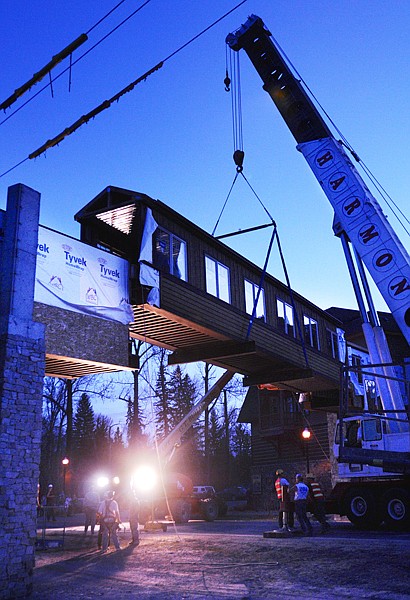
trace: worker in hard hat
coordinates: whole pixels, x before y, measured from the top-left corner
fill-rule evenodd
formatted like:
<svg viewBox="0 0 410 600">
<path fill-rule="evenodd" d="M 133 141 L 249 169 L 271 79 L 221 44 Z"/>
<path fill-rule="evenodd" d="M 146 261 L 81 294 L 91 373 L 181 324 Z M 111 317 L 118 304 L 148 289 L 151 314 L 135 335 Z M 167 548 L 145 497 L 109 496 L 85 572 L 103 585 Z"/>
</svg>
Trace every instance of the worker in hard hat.
<svg viewBox="0 0 410 600">
<path fill-rule="evenodd" d="M 53 484 L 48 485 L 48 490 L 46 496 L 46 506 L 47 514 L 46 512 L 47 520 L 57 521 L 56 520 L 55 512 L 56 498 Z"/>
<path fill-rule="evenodd" d="M 100 525 L 102 528 L 102 553 L 107 552 L 109 541 L 113 541 L 116 550 L 120 550 L 120 547 L 117 535 L 117 529 L 121 522 L 118 504 L 114 497 L 115 492 L 111 491 L 106 491 L 104 495 L 104 499 L 100 504 L 98 511 L 100 518 Z"/>
<path fill-rule="evenodd" d="M 289 493 L 289 481 L 284 476 L 284 471 L 278 468 L 276 472 L 277 478 L 275 481 L 275 489 L 279 504 L 278 520 L 279 530 L 284 531 L 291 531 L 291 529 L 294 525 L 294 515 L 291 501 Z"/>
<path fill-rule="evenodd" d="M 307 515 L 307 499 L 309 494 L 309 490 L 308 486 L 304 483 L 302 474 L 296 474 L 296 483 L 294 487 L 294 494 L 295 510 L 302 532 L 306 535 L 312 535 L 313 529 L 310 521 Z"/>
<path fill-rule="evenodd" d="M 321 486 L 315 479 L 314 475 L 311 473 L 306 474 L 306 483 L 309 489 L 308 504 L 309 509 L 321 526 L 321 533 L 325 533 L 330 527 L 330 526 L 326 519 L 325 500 Z"/>
</svg>

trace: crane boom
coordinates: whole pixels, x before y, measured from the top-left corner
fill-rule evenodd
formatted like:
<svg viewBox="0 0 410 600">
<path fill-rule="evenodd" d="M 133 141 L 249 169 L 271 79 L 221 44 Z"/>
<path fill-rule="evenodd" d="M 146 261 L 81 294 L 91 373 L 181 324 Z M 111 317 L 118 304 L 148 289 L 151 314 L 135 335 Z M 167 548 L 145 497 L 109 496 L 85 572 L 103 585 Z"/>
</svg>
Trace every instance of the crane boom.
<svg viewBox="0 0 410 600">
<path fill-rule="evenodd" d="M 302 153 L 334 209 L 337 226 L 337 235 L 345 234 L 369 272 L 406 339 L 410 344 L 410 260 L 407 252 L 389 223 L 380 206 L 367 187 L 339 141 L 335 139 L 327 125 L 300 83 L 293 74 L 271 39 L 271 34 L 259 17 L 252 14 L 243 26 L 226 37 L 227 44 L 235 51 L 244 49 L 263 81 L 263 89 L 268 92 L 297 142 L 297 149 Z"/>
<path fill-rule="evenodd" d="M 211 388 L 193 407 L 188 413 L 163 441 L 159 444 L 158 448 L 160 455 L 164 457 L 167 462 L 170 460 L 176 448 L 181 444 L 181 440 L 183 436 L 190 428 L 209 405 L 222 391 L 227 384 L 233 377 L 235 373 L 226 370 Z"/>
</svg>

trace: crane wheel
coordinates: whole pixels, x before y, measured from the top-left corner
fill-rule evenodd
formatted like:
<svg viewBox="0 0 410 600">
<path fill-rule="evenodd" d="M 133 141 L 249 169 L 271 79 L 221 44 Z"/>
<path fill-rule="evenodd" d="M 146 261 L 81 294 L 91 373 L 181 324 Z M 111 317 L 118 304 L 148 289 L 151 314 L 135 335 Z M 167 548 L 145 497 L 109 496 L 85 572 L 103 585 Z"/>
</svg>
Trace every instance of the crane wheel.
<svg viewBox="0 0 410 600">
<path fill-rule="evenodd" d="M 381 512 L 378 510 L 378 506 L 375 498 L 371 491 L 358 487 L 347 491 L 343 502 L 345 514 L 352 523 L 359 528 L 364 529 L 373 529 L 378 527 L 382 520 Z"/>
<path fill-rule="evenodd" d="M 407 530 L 410 526 L 410 494 L 405 489 L 399 488 L 393 488 L 388 490 L 383 494 L 381 502 L 384 520 L 388 528 L 398 530 Z"/>
</svg>

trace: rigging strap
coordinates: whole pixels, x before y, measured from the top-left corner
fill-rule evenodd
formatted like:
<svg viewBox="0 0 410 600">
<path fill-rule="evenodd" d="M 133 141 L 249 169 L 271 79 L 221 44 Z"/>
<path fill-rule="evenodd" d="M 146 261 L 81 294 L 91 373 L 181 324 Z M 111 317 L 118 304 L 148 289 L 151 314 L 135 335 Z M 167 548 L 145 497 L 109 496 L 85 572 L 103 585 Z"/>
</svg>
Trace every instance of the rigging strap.
<svg viewBox="0 0 410 600">
<path fill-rule="evenodd" d="M 212 236 L 214 236 L 216 230 L 223 213 L 236 181 L 239 173 L 237 172 L 235 176 L 230 189 L 224 203 L 216 223 L 214 227 L 212 232 Z"/>
<path fill-rule="evenodd" d="M 249 321 L 248 328 L 246 336 L 246 340 L 248 340 L 250 335 L 253 324 L 255 317 L 260 295 L 262 289 L 266 274 L 268 264 L 271 251 L 275 237 L 277 234 L 277 228 L 275 223 L 268 249 L 262 273 L 260 278 L 258 290 L 254 301 L 252 313 L 251 317 Z"/>
<path fill-rule="evenodd" d="M 301 342 L 306 365 L 307 368 L 309 368 L 309 363 L 303 334 L 294 299 L 293 291 L 291 286 L 290 281 L 283 254 L 280 242 L 279 235 L 277 235 L 278 248 L 282 264 L 283 269 L 285 276 L 294 313 L 296 325 Z"/>
</svg>

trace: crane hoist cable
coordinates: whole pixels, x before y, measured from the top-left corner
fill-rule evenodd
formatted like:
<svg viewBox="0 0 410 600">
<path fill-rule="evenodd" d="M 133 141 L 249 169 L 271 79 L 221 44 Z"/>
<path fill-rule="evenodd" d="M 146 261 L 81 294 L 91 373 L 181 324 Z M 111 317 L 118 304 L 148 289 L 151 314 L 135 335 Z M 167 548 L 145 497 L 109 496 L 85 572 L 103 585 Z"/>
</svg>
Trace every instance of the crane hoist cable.
<svg viewBox="0 0 410 600">
<path fill-rule="evenodd" d="M 226 91 L 231 93 L 232 128 L 234 149 L 233 156 L 236 167 L 236 173 L 228 194 L 211 235 L 214 235 L 218 225 L 239 175 L 241 175 L 269 218 L 273 227 L 273 232 L 268 247 L 266 256 L 253 306 L 251 317 L 250 317 L 246 336 L 246 340 L 249 339 L 251 331 L 256 315 L 258 303 L 266 275 L 268 263 L 275 238 L 276 238 L 280 257 L 295 317 L 295 322 L 301 342 L 306 366 L 309 367 L 309 363 L 304 338 L 294 299 L 294 297 L 277 229 L 276 223 L 267 208 L 246 177 L 243 172 L 243 162 L 244 158 L 243 141 L 242 110 L 239 55 L 240 54 L 229 49 L 226 53 L 226 66 L 224 83 Z M 228 64 L 232 75 L 232 80 L 229 76 Z M 245 231 L 255 230 L 260 228 L 252 228 Z"/>
<path fill-rule="evenodd" d="M 231 106 L 232 128 L 233 150 L 233 157 L 236 167 L 236 173 L 230 188 L 212 232 L 212 237 L 214 235 L 231 194 L 239 174 L 243 172 L 243 163 L 244 159 L 243 142 L 242 111 L 239 53 L 233 52 L 226 44 L 225 51 L 225 77 L 224 81 L 225 91 L 231 93 Z M 230 71 L 231 77 L 229 75 Z"/>
<path fill-rule="evenodd" d="M 243 168 L 244 153 L 243 148 L 242 104 L 241 93 L 240 70 L 239 54 L 226 46 L 225 61 L 225 77 L 224 82 L 226 91 L 231 93 L 232 134 L 233 142 L 233 158 L 236 165 L 237 173 L 242 172 Z M 231 74 L 231 79 L 229 76 L 229 71 Z"/>
</svg>

